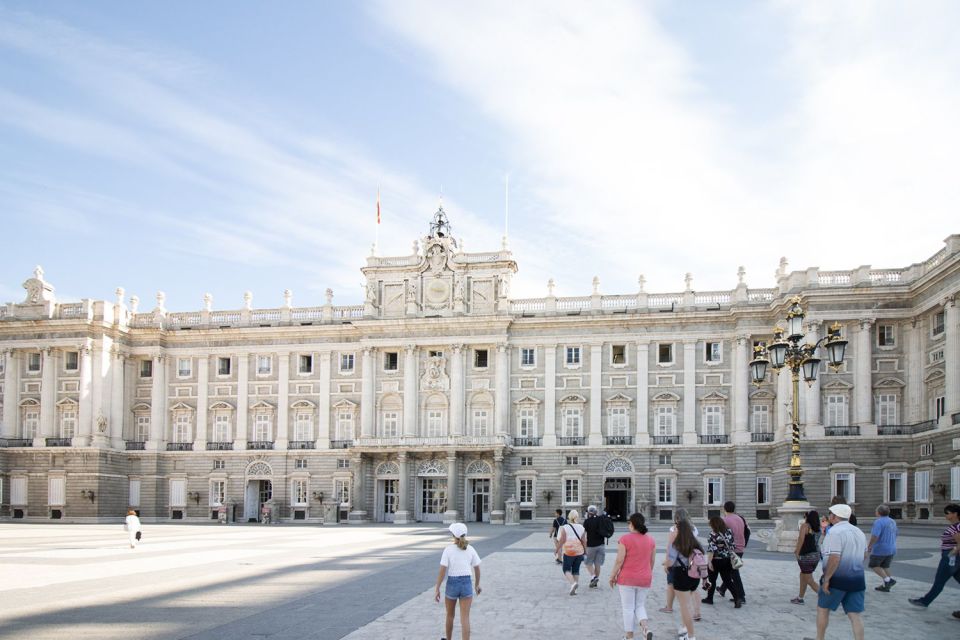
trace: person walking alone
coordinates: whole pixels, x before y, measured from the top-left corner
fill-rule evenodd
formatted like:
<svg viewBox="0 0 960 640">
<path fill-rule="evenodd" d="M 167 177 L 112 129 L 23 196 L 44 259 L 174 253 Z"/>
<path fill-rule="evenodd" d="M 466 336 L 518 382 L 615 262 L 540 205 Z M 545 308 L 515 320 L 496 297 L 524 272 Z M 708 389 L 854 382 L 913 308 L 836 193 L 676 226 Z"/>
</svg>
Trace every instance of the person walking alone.
<svg viewBox="0 0 960 640">
<path fill-rule="evenodd" d="M 797 597 L 791 599 L 791 603 L 800 605 L 804 604 L 804 595 L 808 587 L 815 593 L 819 593 L 819 588 L 812 575 L 821 560 L 818 542 L 821 526 L 819 513 L 815 510 L 806 512 L 804 520 L 800 526 L 797 544 L 795 550 L 795 554 L 800 570 L 800 578 L 799 593 Z"/>
<path fill-rule="evenodd" d="M 855 640 L 864 640 L 864 629 L 861 614 L 865 608 L 865 592 L 866 586 L 863 567 L 866 550 L 866 539 L 864 533 L 849 523 L 848 519 L 853 511 L 847 504 L 838 504 L 830 507 L 828 518 L 831 528 L 822 545 L 823 561 L 823 571 L 818 598 L 817 623 L 817 640 L 824 640 L 830 613 L 842 605 L 851 625 Z"/>
<path fill-rule="evenodd" d="M 868 566 L 882 579 L 882 584 L 874 589 L 883 592 L 888 592 L 897 583 L 893 578 L 889 569 L 893 558 L 896 553 L 896 540 L 898 529 L 895 521 L 889 517 L 890 510 L 888 506 L 881 504 L 876 509 L 876 519 L 872 525 L 871 536 L 867 549 L 869 560 Z"/>
<path fill-rule="evenodd" d="M 935 600 L 951 577 L 960 583 L 960 562 L 958 562 L 958 549 L 960 549 L 960 504 L 952 503 L 943 508 L 948 525 L 942 534 L 940 547 L 941 557 L 936 572 L 933 584 L 927 593 L 919 598 L 909 599 L 910 604 L 926 608 Z"/>
<path fill-rule="evenodd" d="M 653 537 L 647 534 L 644 516 L 638 512 L 628 517 L 628 532 L 619 539 L 617 557 L 611 573 L 609 583 L 612 589 L 617 584 L 621 602 L 625 640 L 633 639 L 638 624 L 643 640 L 652 640 L 653 634 L 648 628 L 645 604 L 648 591 L 652 583 L 652 574 L 656 556 L 656 545 Z"/>
<path fill-rule="evenodd" d="M 613 535 L 613 524 L 609 517 L 599 514 L 596 506 L 590 505 L 587 510 L 587 517 L 583 525 L 587 535 L 585 561 L 588 573 L 592 576 L 589 584 L 589 588 L 597 588 L 602 566 L 605 560 L 605 547 L 607 539 Z"/>
<path fill-rule="evenodd" d="M 451 524 L 449 530 L 454 539 L 445 547 L 441 557 L 440 567 L 435 587 L 435 601 L 439 603 L 441 599 L 440 587 L 446 577 L 445 600 L 445 635 L 443 640 L 452 638 L 453 627 L 458 601 L 460 606 L 461 631 L 463 640 L 470 640 L 470 613 L 474 592 L 478 595 L 482 592 L 480 585 L 480 567 L 481 561 L 476 551 L 468 542 L 466 536 L 468 532 L 466 525 L 462 523 Z M 471 571 L 474 579 L 471 583 Z"/>
<path fill-rule="evenodd" d="M 578 523 L 579 517 L 578 511 L 572 509 L 567 515 L 567 522 L 560 528 L 559 541 L 563 555 L 562 568 L 566 581 L 570 584 L 569 595 L 576 595 L 579 584 L 579 574 L 585 551 L 586 537 L 584 527 Z"/>
<path fill-rule="evenodd" d="M 142 526 L 135 510 L 128 510 L 124 527 L 128 534 L 129 545 L 131 549 L 135 549 L 142 535 Z"/>
</svg>

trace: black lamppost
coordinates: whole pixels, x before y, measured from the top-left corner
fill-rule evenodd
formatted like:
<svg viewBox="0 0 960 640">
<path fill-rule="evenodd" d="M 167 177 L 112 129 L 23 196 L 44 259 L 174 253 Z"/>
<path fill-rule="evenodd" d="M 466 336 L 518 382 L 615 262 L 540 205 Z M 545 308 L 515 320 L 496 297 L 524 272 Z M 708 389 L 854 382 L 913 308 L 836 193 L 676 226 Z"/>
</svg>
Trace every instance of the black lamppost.
<svg viewBox="0 0 960 640">
<path fill-rule="evenodd" d="M 826 348 L 829 366 L 834 370 L 838 369 L 842 364 L 848 342 L 841 337 L 839 323 L 834 323 L 829 329 L 827 335 L 813 344 L 800 344 L 804 337 L 803 326 L 804 314 L 800 297 L 796 296 L 790 300 L 790 306 L 787 312 L 787 330 L 778 325 L 774 328 L 774 340 L 769 346 L 757 345 L 754 349 L 754 358 L 749 364 L 754 385 L 759 385 L 765 380 L 767 365 L 771 366 L 777 373 L 786 366 L 792 373 L 792 409 L 791 413 L 792 437 L 789 490 L 786 502 L 806 502 L 803 486 L 800 452 L 799 399 L 799 382 L 801 370 L 808 385 L 816 380 L 821 360 L 816 357 L 816 350 L 822 345 Z"/>
</svg>

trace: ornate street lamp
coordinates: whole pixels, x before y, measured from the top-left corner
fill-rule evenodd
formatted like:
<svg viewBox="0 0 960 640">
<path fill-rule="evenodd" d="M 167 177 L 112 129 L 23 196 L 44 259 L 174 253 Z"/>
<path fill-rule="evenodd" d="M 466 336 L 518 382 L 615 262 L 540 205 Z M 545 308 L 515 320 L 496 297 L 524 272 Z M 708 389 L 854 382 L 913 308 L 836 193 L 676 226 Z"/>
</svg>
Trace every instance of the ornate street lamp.
<svg viewBox="0 0 960 640">
<path fill-rule="evenodd" d="M 793 297 L 787 312 L 787 330 L 778 325 L 774 328 L 774 340 L 768 345 L 757 345 L 754 349 L 754 358 L 749 364 L 753 383 L 758 386 L 764 381 L 768 364 L 777 373 L 785 367 L 792 373 L 792 408 L 791 412 L 792 436 L 789 491 L 786 502 L 806 502 L 803 486 L 800 452 L 799 398 L 799 383 L 801 371 L 808 386 L 816 380 L 821 360 L 815 356 L 818 348 L 823 345 L 826 350 L 829 366 L 836 371 L 842 364 L 847 343 L 841 336 L 839 323 L 834 323 L 829 329 L 827 335 L 813 344 L 801 344 L 804 338 L 803 327 L 804 314 L 800 297 Z"/>
</svg>

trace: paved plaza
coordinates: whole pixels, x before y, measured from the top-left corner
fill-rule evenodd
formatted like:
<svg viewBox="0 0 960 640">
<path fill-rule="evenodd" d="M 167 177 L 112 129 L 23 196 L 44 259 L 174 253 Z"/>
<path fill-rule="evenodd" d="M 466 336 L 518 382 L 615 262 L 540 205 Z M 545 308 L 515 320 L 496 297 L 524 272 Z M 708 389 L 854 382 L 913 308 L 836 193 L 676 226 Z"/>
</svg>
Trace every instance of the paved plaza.
<svg viewBox="0 0 960 640">
<path fill-rule="evenodd" d="M 439 639 L 443 626 L 442 607 L 432 600 L 433 586 L 446 532 L 442 525 L 374 526 L 146 525 L 142 546 L 130 551 L 121 525 L 1 524 L 0 529 L 0 587 L 4 604 L 0 612 L 0 638 L 56 639 L 92 638 L 108 640 L 133 638 L 214 640 L 231 638 L 322 639 Z M 472 615 L 474 638 L 621 638 L 619 599 L 603 580 L 599 589 L 589 590 L 584 579 L 578 596 L 571 597 L 553 560 L 545 527 L 471 525 L 471 537 L 483 560 L 483 594 L 476 598 Z M 801 638 L 814 635 L 815 597 L 802 606 L 789 604 L 797 589 L 797 567 L 791 556 L 766 553 L 756 541 L 748 551 L 744 573 L 749 603 L 738 611 L 728 601 L 703 607 L 703 620 L 697 626 L 697 639 Z M 906 599 L 924 593 L 936 567 L 939 527 L 905 527 L 893 571 L 899 582 L 890 594 L 872 591 L 879 578 L 868 575 L 866 638 L 954 637 L 960 630 L 960 622 L 949 617 L 952 610 L 960 609 L 960 591 L 953 582 L 928 610 L 911 607 Z M 656 610 L 664 604 L 664 575 L 658 571 L 647 603 L 655 638 L 674 638 L 677 619 Z M 846 617 L 834 614 L 828 638 L 851 638 Z M 667 531 L 655 530 L 661 551 Z M 615 547 L 611 544 L 606 570 L 612 565 Z"/>
</svg>

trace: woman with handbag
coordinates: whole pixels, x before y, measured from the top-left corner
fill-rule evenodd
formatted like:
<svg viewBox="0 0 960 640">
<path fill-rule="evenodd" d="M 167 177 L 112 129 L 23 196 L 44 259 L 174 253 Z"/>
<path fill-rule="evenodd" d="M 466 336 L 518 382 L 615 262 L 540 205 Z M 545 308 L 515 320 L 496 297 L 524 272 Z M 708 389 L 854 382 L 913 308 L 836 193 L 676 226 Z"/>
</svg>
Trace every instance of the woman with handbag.
<svg viewBox="0 0 960 640">
<path fill-rule="evenodd" d="M 142 530 L 140 521 L 134 510 L 128 510 L 124 527 L 128 534 L 130 548 L 134 550 L 141 537 L 141 532 Z"/>
<path fill-rule="evenodd" d="M 725 584 L 730 585 L 736 608 L 742 608 L 742 593 L 740 593 L 738 583 L 732 579 L 733 563 L 733 557 L 742 563 L 742 561 L 735 553 L 735 546 L 733 533 L 727 526 L 723 518 L 716 516 L 708 519 L 712 530 L 708 537 L 707 550 L 707 558 L 709 567 L 707 597 L 700 601 L 706 604 L 714 605 L 713 597 L 717 584 L 717 576 L 722 577 Z"/>
<path fill-rule="evenodd" d="M 567 523 L 560 527 L 559 542 L 563 556 L 562 568 L 565 579 L 570 585 L 569 590 L 569 595 L 576 595 L 579 583 L 579 570 L 584 557 L 586 546 L 586 535 L 584 527 L 578 523 L 579 515 L 578 510 L 571 510 L 567 516 Z"/>
<path fill-rule="evenodd" d="M 819 592 L 818 584 L 813 578 L 813 574 L 820 562 L 820 553 L 817 541 L 821 530 L 821 523 L 819 514 L 815 509 L 807 512 L 800 526 L 798 540 L 795 550 L 795 554 L 800 570 L 800 583 L 798 596 L 789 601 L 794 604 L 804 604 L 804 596 L 808 586 L 815 594 Z"/>
</svg>

